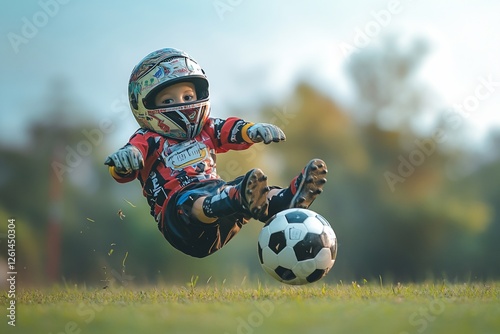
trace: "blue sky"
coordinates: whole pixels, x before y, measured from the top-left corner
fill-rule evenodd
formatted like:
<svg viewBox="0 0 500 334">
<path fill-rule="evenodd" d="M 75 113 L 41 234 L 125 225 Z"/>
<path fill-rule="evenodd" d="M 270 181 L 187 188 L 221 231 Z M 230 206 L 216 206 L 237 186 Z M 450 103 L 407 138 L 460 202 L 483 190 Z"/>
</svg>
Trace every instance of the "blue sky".
<svg viewBox="0 0 500 334">
<path fill-rule="evenodd" d="M 111 107 L 125 95 L 130 72 L 137 62 L 151 51 L 165 47 L 182 48 L 199 62 L 206 71 L 211 85 L 212 115 L 224 117 L 234 107 L 247 106 L 257 108 L 265 101 L 280 103 L 290 92 L 297 80 L 305 78 L 326 93 L 348 105 L 352 102 L 352 92 L 343 69 L 345 57 L 339 46 L 343 43 L 353 43 L 357 29 L 363 29 L 374 20 L 373 14 L 387 9 L 396 1 L 398 11 L 373 39 L 391 31 L 426 34 L 433 42 L 434 48 L 422 68 L 420 79 L 434 89 L 444 104 L 460 103 L 475 91 L 482 77 L 500 81 L 499 4 L 495 1 L 449 1 L 411 0 L 367 1 L 284 1 L 246 0 L 124 1 L 42 0 L 21 0 L 4 5 L 0 18 L 0 60 L 0 96 L 2 100 L 0 115 L 0 140 L 14 137 L 22 141 L 24 126 L 31 118 L 40 118 L 41 104 L 47 92 L 47 85 L 54 76 L 63 76 L 68 79 L 70 91 L 86 113 L 77 117 L 100 119 L 113 117 Z M 500 85 L 480 105 L 467 120 L 473 137 L 480 138 L 486 129 L 499 124 Z M 26 20 L 33 22 L 40 19 L 37 33 L 15 48 L 9 38 L 13 33 L 21 36 Z M 120 120 L 120 130 L 113 136 L 125 141 L 137 125 L 131 116 Z M 43 14 L 44 6 L 54 11 L 52 16 Z M 249 120 L 260 121 L 249 116 Z"/>
</svg>

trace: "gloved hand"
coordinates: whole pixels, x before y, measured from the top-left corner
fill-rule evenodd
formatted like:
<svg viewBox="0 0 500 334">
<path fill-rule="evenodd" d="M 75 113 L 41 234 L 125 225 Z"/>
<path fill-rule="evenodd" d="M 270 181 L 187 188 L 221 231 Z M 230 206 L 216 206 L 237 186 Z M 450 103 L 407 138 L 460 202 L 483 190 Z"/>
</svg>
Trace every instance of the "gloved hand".
<svg viewBox="0 0 500 334">
<path fill-rule="evenodd" d="M 273 142 L 285 141 L 286 137 L 283 131 L 278 127 L 272 124 L 262 123 L 257 123 L 248 128 L 247 133 L 248 136 L 254 143 L 263 142 L 266 144 Z"/>
<path fill-rule="evenodd" d="M 120 174 L 128 174 L 136 170 L 142 169 L 144 166 L 144 161 L 141 153 L 139 149 L 132 145 L 127 145 L 116 152 L 108 156 L 104 164 L 110 166 L 115 166 L 115 171 Z"/>
</svg>

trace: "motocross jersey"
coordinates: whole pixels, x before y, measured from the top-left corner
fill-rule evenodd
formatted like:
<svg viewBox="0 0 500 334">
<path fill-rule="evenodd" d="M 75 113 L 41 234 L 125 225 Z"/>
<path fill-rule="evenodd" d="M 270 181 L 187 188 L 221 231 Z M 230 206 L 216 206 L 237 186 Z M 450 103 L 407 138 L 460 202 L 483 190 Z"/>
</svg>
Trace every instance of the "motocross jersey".
<svg viewBox="0 0 500 334">
<path fill-rule="evenodd" d="M 144 159 L 144 168 L 126 175 L 118 174 L 111 166 L 110 171 L 114 179 L 121 183 L 129 182 L 137 178 L 140 182 L 145 196 L 151 209 L 151 215 L 159 222 L 162 211 L 167 205 L 170 198 L 188 185 L 212 179 L 219 179 L 216 169 L 216 154 L 226 152 L 230 150 L 246 150 L 252 145 L 252 141 L 248 138 L 247 129 L 254 124 L 235 117 L 231 117 L 227 119 L 211 118 L 207 121 L 199 135 L 193 138 L 182 141 L 165 137 L 153 131 L 141 128 L 134 133 L 127 144 L 137 147 L 141 152 Z"/>
</svg>

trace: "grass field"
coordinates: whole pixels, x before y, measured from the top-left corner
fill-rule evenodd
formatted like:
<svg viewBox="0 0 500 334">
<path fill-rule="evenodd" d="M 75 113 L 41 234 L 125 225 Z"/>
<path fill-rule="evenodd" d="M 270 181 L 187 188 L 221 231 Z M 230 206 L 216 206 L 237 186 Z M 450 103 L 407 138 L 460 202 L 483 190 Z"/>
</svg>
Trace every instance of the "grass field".
<svg viewBox="0 0 500 334">
<path fill-rule="evenodd" d="M 135 288 L 62 288 L 23 290 L 16 294 L 16 327 L 7 325 L 8 317 L 2 316 L 1 333 L 50 333 L 54 334 L 109 333 L 323 333 L 454 333 L 500 333 L 500 282 L 459 284 L 439 283 L 391 285 L 377 283 L 355 282 L 328 285 L 319 283 L 301 287 L 253 284 L 247 283 L 240 286 L 228 286 L 212 283 L 198 284 L 193 280 L 185 286 Z M 6 292 L 2 292 L 0 301 L 5 314 L 9 300 Z"/>
</svg>

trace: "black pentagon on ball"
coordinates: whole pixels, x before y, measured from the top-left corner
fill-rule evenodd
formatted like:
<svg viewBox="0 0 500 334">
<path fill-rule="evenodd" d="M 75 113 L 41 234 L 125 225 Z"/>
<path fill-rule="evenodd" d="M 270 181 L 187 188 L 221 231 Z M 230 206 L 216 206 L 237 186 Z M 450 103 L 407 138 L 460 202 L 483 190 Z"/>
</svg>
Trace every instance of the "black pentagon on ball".
<svg viewBox="0 0 500 334">
<path fill-rule="evenodd" d="M 308 232 L 303 239 L 293 246 L 294 251 L 298 261 L 303 261 L 309 259 L 313 259 L 319 252 L 323 248 L 325 248 L 324 240 L 324 236 L 314 233 Z"/>
<path fill-rule="evenodd" d="M 289 224 L 290 223 L 303 223 L 309 216 L 305 213 L 301 211 L 297 210 L 286 214 L 285 216 Z"/>
<path fill-rule="evenodd" d="M 270 237 L 269 241 L 268 246 L 274 253 L 279 254 L 286 246 L 286 240 L 285 236 L 284 231 L 280 231 L 271 234 Z"/>
<path fill-rule="evenodd" d="M 285 268 L 281 266 L 279 266 L 274 270 L 278 276 L 282 279 L 286 281 L 295 279 L 296 277 L 292 270 Z"/>
<path fill-rule="evenodd" d="M 259 259 L 261 264 L 263 264 L 262 248 L 259 243 L 257 243 L 258 245 L 258 253 Z"/>
<path fill-rule="evenodd" d="M 323 269 L 316 269 L 315 271 L 306 277 L 306 280 L 310 283 L 312 283 L 319 280 L 320 279 L 326 274 L 326 271 Z"/>
</svg>

